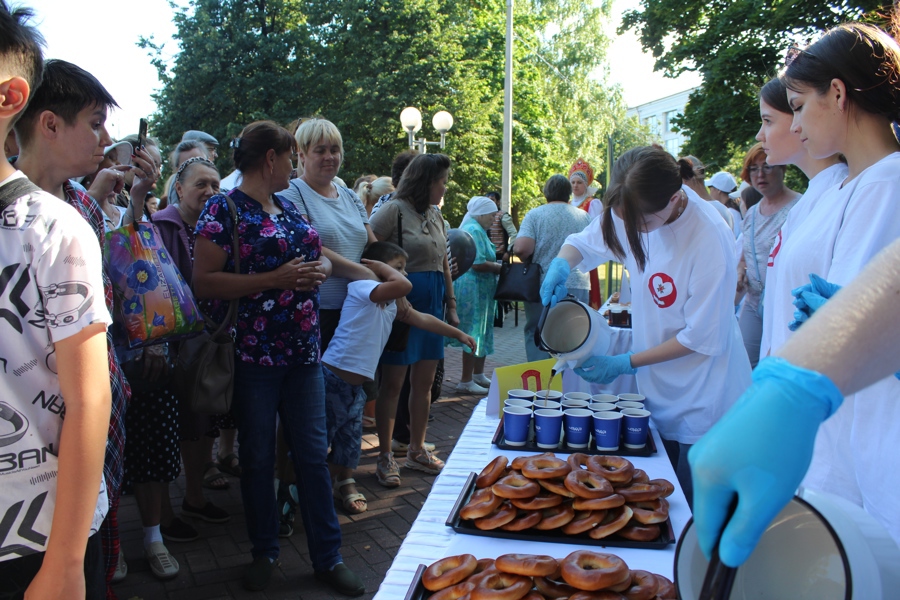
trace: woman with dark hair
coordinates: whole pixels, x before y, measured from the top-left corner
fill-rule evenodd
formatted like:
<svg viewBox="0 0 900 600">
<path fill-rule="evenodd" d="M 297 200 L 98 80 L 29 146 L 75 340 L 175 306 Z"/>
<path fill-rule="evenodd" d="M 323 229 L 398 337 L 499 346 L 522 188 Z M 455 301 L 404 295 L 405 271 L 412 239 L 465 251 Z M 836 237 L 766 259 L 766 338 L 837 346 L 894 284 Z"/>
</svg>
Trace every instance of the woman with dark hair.
<svg viewBox="0 0 900 600">
<path fill-rule="evenodd" d="M 745 217 L 750 208 L 756 205 L 762 198 L 762 196 L 756 189 L 749 185 L 740 191 L 740 204 L 742 219 Z"/>
<path fill-rule="evenodd" d="M 410 257 L 406 267 L 413 289 L 406 299 L 416 310 L 442 318 L 443 300 L 447 301 L 447 322 L 456 327 L 459 323 L 448 260 L 445 224 L 437 207 L 445 194 L 451 159 L 442 154 L 423 154 L 415 157 L 406 168 L 390 202 L 383 205 L 372 217 L 372 228 L 379 241 L 390 241 L 404 248 Z M 430 406 L 431 389 L 438 361 L 443 358 L 443 340 L 441 336 L 412 327 L 404 351 L 398 352 L 385 351 L 381 359 L 382 379 L 376 406 L 376 422 L 379 438 L 380 453 L 376 473 L 379 482 L 386 487 L 400 486 L 399 467 L 393 457 L 391 443 L 397 403 L 406 373 L 410 370 L 410 439 L 405 466 L 431 474 L 439 474 L 444 464 L 424 445 Z"/>
<path fill-rule="evenodd" d="M 771 303 L 771 352 L 775 353 L 785 340 L 796 309 L 791 289 L 810 284 L 810 273 L 839 286 L 848 284 L 879 251 L 900 236 L 900 147 L 891 123 L 900 119 L 900 49 L 894 39 L 874 26 L 847 23 L 829 31 L 816 43 L 805 49 L 791 48 L 782 78 L 793 113 L 792 130 L 812 158 L 825 159 L 839 153 L 847 159 L 847 176 L 813 201 L 802 220 L 783 232 L 780 251 L 769 260 L 777 275 L 776 285 L 766 293 Z M 864 507 L 900 542 L 900 516 L 892 499 L 900 492 L 900 454 L 895 450 L 900 440 L 900 381 L 891 376 L 846 399 L 836 413 L 820 426 L 811 463 L 803 487 L 835 493 Z"/>
<path fill-rule="evenodd" d="M 739 264 L 739 284 L 738 291 L 744 298 L 739 319 L 744 344 L 752 367 L 759 362 L 762 329 L 763 297 L 765 292 L 768 257 L 777 235 L 790 211 L 800 198 L 800 194 L 784 185 L 785 166 L 767 162 L 762 143 L 756 143 L 745 155 L 741 177 L 763 195 L 762 200 L 748 211 L 743 223 L 739 242 L 742 252 Z"/>
<path fill-rule="evenodd" d="M 707 431 L 750 384 L 750 369 L 734 314 L 732 287 L 736 282 L 733 235 L 711 205 L 690 192 L 681 180 L 694 169 L 686 160 L 677 161 L 662 149 L 650 146 L 631 149 L 616 160 L 603 214 L 580 233 L 569 236 L 549 268 L 541 288 L 542 303 L 551 305 L 568 293 L 565 284 L 573 267 L 585 272 L 608 260 L 621 261 L 632 276 L 633 328 L 633 351 L 617 356 L 594 356 L 574 371 L 589 382 L 607 384 L 623 374 L 636 374 L 638 390 L 647 397 L 648 406 L 689 502 L 691 498 L 690 474 L 686 458 L 687 450 Z"/>
<path fill-rule="evenodd" d="M 332 499 L 331 482 L 326 459 L 328 450 L 323 379 L 320 362 L 319 301 L 318 287 L 332 269 L 329 261 L 322 256 L 319 236 L 293 204 L 275 194 L 288 186 L 297 143 L 287 130 L 268 120 L 250 123 L 232 143 L 235 167 L 242 172 L 242 183 L 227 196 L 219 195 L 210 198 L 198 219 L 194 269 L 194 289 L 199 297 L 218 301 L 213 316 L 221 321 L 231 299 L 239 300 L 235 330 L 235 359 L 233 414 L 237 423 L 242 462 L 241 490 L 253 561 L 244 573 L 243 584 L 248 590 L 262 590 L 267 586 L 279 552 L 274 476 L 276 417 L 280 418 L 297 475 L 303 482 L 297 500 L 307 534 L 310 557 L 316 576 L 344 594 L 359 595 L 365 591 L 361 580 L 343 564 L 340 551 L 341 533 Z M 234 273 L 233 244 L 240 248 L 240 273 Z M 234 222 L 230 208 L 232 202 L 237 212 L 237 240 L 233 240 Z"/>
<path fill-rule="evenodd" d="M 791 130 L 793 113 L 787 99 L 787 89 L 780 79 L 774 78 L 761 88 L 759 103 L 762 124 L 756 137 L 766 155 L 766 164 L 779 165 L 793 164 L 802 170 L 809 180 L 807 190 L 791 209 L 774 239 L 765 270 L 765 281 L 769 289 L 777 289 L 778 269 L 774 268 L 784 240 L 791 230 L 802 222 L 825 192 L 845 179 L 847 175 L 847 167 L 836 154 L 822 158 L 815 158 L 808 153 L 799 136 Z M 770 354 L 773 336 L 773 314 L 776 294 L 764 297 L 763 324 L 758 361 Z M 774 335 L 776 347 L 781 347 L 790 332 L 784 327 Z"/>
</svg>

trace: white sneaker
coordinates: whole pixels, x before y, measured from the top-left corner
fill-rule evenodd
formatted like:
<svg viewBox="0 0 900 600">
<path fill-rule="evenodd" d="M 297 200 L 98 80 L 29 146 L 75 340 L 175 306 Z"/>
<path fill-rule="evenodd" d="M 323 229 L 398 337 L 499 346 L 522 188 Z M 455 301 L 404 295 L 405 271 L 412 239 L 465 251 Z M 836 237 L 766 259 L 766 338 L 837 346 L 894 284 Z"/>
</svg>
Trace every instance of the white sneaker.
<svg viewBox="0 0 900 600">
<path fill-rule="evenodd" d="M 480 386 L 484 387 L 489 389 L 491 384 L 491 379 L 487 377 L 482 373 L 478 374 L 473 374 L 473 381 Z"/>
<path fill-rule="evenodd" d="M 126 563 L 124 552 L 120 545 L 120 550 L 117 563 L 116 569 L 110 583 L 116 583 L 123 580 L 127 576 L 128 570 L 127 561 Z"/>
<path fill-rule="evenodd" d="M 481 395 L 486 394 L 489 390 L 486 388 L 479 385 L 473 381 L 461 382 L 456 386 L 456 392 L 471 395 Z"/>
<path fill-rule="evenodd" d="M 180 567 L 176 559 L 170 554 L 165 545 L 161 542 L 152 542 L 145 550 L 145 555 L 154 576 L 160 579 L 168 579 L 176 577 L 179 573 Z"/>
</svg>

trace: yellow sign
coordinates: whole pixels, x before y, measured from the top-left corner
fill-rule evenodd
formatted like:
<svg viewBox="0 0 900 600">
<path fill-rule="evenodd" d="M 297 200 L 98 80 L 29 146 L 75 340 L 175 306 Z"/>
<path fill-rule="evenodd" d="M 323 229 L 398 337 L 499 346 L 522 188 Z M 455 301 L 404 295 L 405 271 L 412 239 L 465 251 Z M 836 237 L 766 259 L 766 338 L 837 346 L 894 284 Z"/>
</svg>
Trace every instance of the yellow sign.
<svg viewBox="0 0 900 600">
<path fill-rule="evenodd" d="M 488 403 L 486 411 L 488 416 L 499 416 L 502 408 L 501 404 L 507 397 L 509 390 L 516 389 L 527 389 L 531 391 L 545 390 L 549 384 L 551 389 L 562 392 L 562 373 L 558 373 L 551 383 L 551 370 L 558 360 L 552 359 L 544 360 L 497 368 L 494 369 L 492 380 L 488 396 Z"/>
</svg>

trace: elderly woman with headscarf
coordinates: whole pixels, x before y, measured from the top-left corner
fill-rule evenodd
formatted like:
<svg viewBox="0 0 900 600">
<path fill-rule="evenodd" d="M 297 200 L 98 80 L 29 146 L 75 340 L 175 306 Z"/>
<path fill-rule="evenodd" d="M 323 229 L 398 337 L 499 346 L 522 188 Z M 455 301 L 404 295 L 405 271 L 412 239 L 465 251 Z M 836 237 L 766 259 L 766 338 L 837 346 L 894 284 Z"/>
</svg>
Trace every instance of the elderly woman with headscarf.
<svg viewBox="0 0 900 600">
<path fill-rule="evenodd" d="M 603 201 L 593 197 L 595 189 L 590 187 L 594 179 L 594 171 L 590 164 L 580 157 L 571 167 L 569 171 L 569 181 L 572 187 L 572 199 L 570 203 L 577 208 L 580 208 L 589 214 L 592 219 L 603 213 Z M 589 303 L 592 308 L 599 309 L 602 303 L 599 280 L 599 269 L 594 269 L 589 274 L 590 282 Z"/>
<path fill-rule="evenodd" d="M 456 340 L 447 339 L 444 345 L 462 347 L 462 373 L 457 392 L 485 394 L 491 382 L 484 374 L 485 357 L 493 352 L 494 295 L 501 264 L 495 262 L 496 250 L 487 233 L 497 212 L 497 207 L 493 200 L 484 196 L 475 196 L 467 203 L 467 212 L 460 226 L 461 230 L 470 234 L 475 241 L 476 255 L 473 266 L 453 283 L 460 329 L 475 339 L 476 345 L 474 352 Z"/>
</svg>

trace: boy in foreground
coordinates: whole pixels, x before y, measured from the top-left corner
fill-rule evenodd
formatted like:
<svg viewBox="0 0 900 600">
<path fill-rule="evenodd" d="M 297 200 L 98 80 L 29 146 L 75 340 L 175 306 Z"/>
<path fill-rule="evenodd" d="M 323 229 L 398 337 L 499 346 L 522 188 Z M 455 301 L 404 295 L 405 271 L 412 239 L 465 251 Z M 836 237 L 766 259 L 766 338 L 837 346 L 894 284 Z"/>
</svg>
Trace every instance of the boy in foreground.
<svg viewBox="0 0 900 600">
<path fill-rule="evenodd" d="M 102 470 L 111 396 L 108 382 L 106 332 L 111 319 L 104 303 L 100 245 L 87 224 L 63 201 L 42 191 L 7 162 L 5 154 L 0 162 L 0 364 L 0 528 L 0 599 L 105 598 L 105 583 L 98 530 L 109 507 Z M 4 1 L 0 0 L 0 135 L 4 140 L 42 79 L 42 60 L 39 34 L 25 24 L 31 13 L 21 8 L 10 14 Z"/>
</svg>

